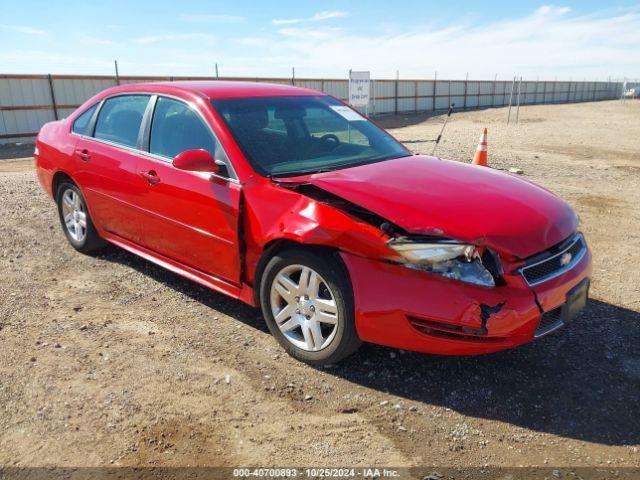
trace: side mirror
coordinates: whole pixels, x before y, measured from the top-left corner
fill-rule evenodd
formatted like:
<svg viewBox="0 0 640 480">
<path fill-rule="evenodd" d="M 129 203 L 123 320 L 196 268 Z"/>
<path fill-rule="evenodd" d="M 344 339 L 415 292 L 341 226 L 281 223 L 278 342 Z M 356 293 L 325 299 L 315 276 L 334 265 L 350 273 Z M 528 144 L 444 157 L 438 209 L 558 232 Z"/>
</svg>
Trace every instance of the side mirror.
<svg viewBox="0 0 640 480">
<path fill-rule="evenodd" d="M 220 165 L 216 162 L 211 154 L 207 150 L 201 149 L 190 149 L 182 152 L 174 157 L 172 164 L 174 167 L 181 170 L 219 174 L 221 170 Z"/>
</svg>

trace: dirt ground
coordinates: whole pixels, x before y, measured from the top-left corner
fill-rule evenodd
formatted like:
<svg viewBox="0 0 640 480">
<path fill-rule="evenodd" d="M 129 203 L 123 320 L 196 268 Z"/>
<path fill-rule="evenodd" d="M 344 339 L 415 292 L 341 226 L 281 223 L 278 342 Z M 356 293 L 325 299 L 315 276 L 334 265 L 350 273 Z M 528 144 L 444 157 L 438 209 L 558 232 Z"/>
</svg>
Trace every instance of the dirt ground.
<svg viewBox="0 0 640 480">
<path fill-rule="evenodd" d="M 38 185 L 31 160 L 0 160 L 0 465 L 38 466 L 372 466 L 565 466 L 640 467 L 640 108 L 640 101 L 521 107 L 519 124 L 506 125 L 506 108 L 453 114 L 437 154 L 469 162 L 483 126 L 489 127 L 489 163 L 497 168 L 521 167 L 526 177 L 547 187 L 574 205 L 595 258 L 590 304 L 575 322 L 543 340 L 509 351 L 485 356 L 457 358 L 422 355 L 369 345 L 339 366 L 315 370 L 288 357 L 267 332 L 259 312 L 163 270 L 114 247 L 94 258 L 76 253 L 63 238 L 54 205 Z M 410 115 L 384 118 L 380 122 L 415 151 L 429 153 L 444 118 Z M 5 158 L 31 154 L 32 147 L 1 151 Z"/>
</svg>

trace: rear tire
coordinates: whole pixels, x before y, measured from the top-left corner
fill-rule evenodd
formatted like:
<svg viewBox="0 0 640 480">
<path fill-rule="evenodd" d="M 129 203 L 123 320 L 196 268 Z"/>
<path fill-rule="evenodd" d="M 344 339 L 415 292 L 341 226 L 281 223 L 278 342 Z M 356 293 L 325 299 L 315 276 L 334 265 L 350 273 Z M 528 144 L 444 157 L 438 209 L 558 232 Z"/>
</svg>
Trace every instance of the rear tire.
<svg viewBox="0 0 640 480">
<path fill-rule="evenodd" d="M 355 326 L 352 289 L 344 269 L 335 258 L 329 255 L 322 255 L 302 249 L 291 249 L 276 254 L 266 265 L 260 284 L 260 301 L 264 317 L 271 333 L 291 356 L 310 365 L 322 365 L 336 363 L 354 353 L 360 347 L 361 342 L 357 335 Z"/>
<path fill-rule="evenodd" d="M 60 221 L 66 237 L 70 244 L 78 251 L 86 254 L 98 250 L 106 245 L 105 241 L 98 235 L 90 216 L 83 196 L 79 188 L 74 184 L 68 181 L 64 181 L 58 188 L 56 196 Z"/>
</svg>

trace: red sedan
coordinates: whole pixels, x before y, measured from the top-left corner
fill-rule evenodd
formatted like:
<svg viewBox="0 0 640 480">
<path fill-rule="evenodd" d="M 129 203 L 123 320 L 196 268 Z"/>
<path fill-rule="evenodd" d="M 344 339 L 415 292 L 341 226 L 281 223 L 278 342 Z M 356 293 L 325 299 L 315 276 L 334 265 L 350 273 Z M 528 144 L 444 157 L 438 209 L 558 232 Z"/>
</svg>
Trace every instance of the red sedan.
<svg viewBox="0 0 640 480">
<path fill-rule="evenodd" d="M 56 202 L 64 233 L 73 247 L 86 254 L 109 242 L 210 288 L 261 308 L 271 333 L 293 357 L 314 364 L 334 363 L 354 352 L 363 341 L 411 350 L 444 354 L 478 354 L 509 348 L 543 336 L 569 322 L 586 303 L 592 259 L 573 210 L 554 194 L 526 180 L 491 169 L 411 153 L 379 127 L 335 98 L 312 90 L 289 86 L 219 81 L 127 85 L 109 89 L 90 99 L 68 118 L 44 125 L 38 137 L 35 154 L 39 181 Z"/>
</svg>

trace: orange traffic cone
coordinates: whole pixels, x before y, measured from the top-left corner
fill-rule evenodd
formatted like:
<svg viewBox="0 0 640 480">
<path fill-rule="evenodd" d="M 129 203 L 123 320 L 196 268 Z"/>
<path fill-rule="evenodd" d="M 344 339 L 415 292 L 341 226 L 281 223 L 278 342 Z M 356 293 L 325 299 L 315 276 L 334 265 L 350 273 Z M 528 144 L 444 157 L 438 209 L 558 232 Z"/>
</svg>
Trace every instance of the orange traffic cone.
<svg viewBox="0 0 640 480">
<path fill-rule="evenodd" d="M 487 128 L 484 128 L 483 132 L 480 138 L 472 163 L 475 165 L 483 166 L 487 166 Z"/>
</svg>

